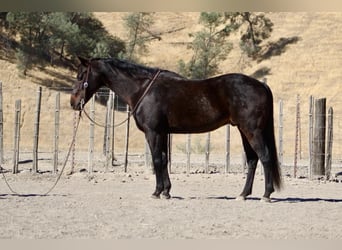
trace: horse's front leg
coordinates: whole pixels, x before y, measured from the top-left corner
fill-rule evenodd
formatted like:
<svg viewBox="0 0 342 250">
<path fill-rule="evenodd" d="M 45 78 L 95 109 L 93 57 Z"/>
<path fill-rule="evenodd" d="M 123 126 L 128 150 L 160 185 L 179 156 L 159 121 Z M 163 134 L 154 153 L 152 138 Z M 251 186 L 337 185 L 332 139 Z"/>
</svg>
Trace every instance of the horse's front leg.
<svg viewBox="0 0 342 250">
<path fill-rule="evenodd" d="M 149 132 L 151 133 L 146 133 L 146 138 L 149 144 L 152 156 L 152 159 L 155 172 L 156 180 L 156 188 L 153 194 L 152 193 L 152 197 L 156 198 L 160 198 L 160 194 L 167 199 L 171 198 L 169 193 L 171 188 L 171 183 L 169 177 L 167 166 L 168 162 L 167 139 L 167 134 L 160 134 L 153 132 Z"/>
</svg>

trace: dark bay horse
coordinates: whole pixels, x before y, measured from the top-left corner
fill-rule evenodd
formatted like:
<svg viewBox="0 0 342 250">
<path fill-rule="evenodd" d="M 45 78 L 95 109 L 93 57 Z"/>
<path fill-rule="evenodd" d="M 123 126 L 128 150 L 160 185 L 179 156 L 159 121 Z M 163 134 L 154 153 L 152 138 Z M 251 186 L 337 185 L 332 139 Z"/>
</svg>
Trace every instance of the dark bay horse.
<svg viewBox="0 0 342 250">
<path fill-rule="evenodd" d="M 248 172 L 244 189 L 238 198 L 244 199 L 251 194 L 256 167 L 259 159 L 263 163 L 265 179 L 265 191 L 262 200 L 270 201 L 270 196 L 274 191 L 274 187 L 281 188 L 281 178 L 275 143 L 273 117 L 273 100 L 272 93 L 268 86 L 257 80 L 241 74 L 227 74 L 204 80 L 189 80 L 171 71 L 147 67 L 114 58 L 106 59 L 95 58 L 91 60 L 80 58 L 81 63 L 78 69 L 77 79 L 70 101 L 72 107 L 76 110 L 81 110 L 85 104 L 100 87 L 105 86 L 111 89 L 129 105 L 138 128 L 144 132 L 151 151 L 156 179 L 156 187 L 152 196 L 157 198 L 161 195 L 166 198 L 170 198 L 171 183 L 169 177 L 167 166 L 168 160 L 168 146 L 167 139 L 169 133 L 199 133 L 206 132 L 216 129 L 225 124 L 231 124 L 237 127 L 240 132 L 248 164 Z"/>
</svg>

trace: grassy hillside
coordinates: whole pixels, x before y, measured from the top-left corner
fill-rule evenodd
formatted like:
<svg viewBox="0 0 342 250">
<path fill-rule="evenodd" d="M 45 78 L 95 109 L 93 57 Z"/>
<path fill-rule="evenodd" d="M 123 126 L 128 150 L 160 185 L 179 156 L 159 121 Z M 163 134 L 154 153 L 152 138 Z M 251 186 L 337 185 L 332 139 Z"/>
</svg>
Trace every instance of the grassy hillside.
<svg viewBox="0 0 342 250">
<path fill-rule="evenodd" d="M 246 74 L 252 74 L 261 69 L 267 70 L 268 74 L 266 78 L 274 94 L 275 106 L 281 98 L 285 103 L 284 109 L 285 121 L 284 133 L 287 153 L 292 155 L 294 135 L 295 108 L 296 98 L 299 93 L 301 100 L 302 124 L 302 144 L 306 144 L 307 132 L 308 102 L 310 94 L 316 97 L 327 97 L 327 105 L 333 107 L 336 115 L 335 122 L 335 152 L 342 151 L 341 147 L 342 141 L 341 135 L 342 113 L 341 80 L 342 72 L 340 68 L 342 64 L 342 37 L 339 33 L 342 29 L 342 13 L 271 13 L 267 14 L 274 24 L 274 30 L 270 39 L 278 46 L 272 51 L 275 55 L 260 62 L 252 62 L 243 57 L 238 46 L 238 34 L 232 38 L 234 49 L 229 55 L 226 61 L 222 63 L 220 68 L 222 73 L 239 72 Z M 190 40 L 188 33 L 199 29 L 198 20 L 199 13 L 185 12 L 176 13 L 164 12 L 155 13 L 155 23 L 152 28 L 153 33 L 161 33 L 173 30 L 179 31 L 162 35 L 162 41 L 152 41 L 149 46 L 149 55 L 142 59 L 147 64 L 158 67 L 176 71 L 179 59 L 188 59 L 191 55 L 186 46 Z M 75 73 L 56 68 L 48 68 L 44 70 L 31 71 L 29 77 L 22 79 L 18 77 L 15 65 L 0 59 L 0 81 L 2 81 L 5 95 L 4 104 L 9 109 L 6 113 L 11 114 L 15 98 L 21 98 L 24 106 L 25 114 L 33 112 L 35 103 L 35 93 L 37 86 L 43 84 L 47 106 L 46 109 L 53 110 L 55 91 L 50 87 L 57 86 L 71 86 Z M 103 23 L 108 31 L 124 39 L 126 34 L 122 19 L 126 13 L 102 13 L 94 13 Z M 72 112 L 69 108 L 69 93 L 62 93 L 62 103 L 65 124 L 72 124 Z M 133 137 L 138 139 L 131 140 L 131 148 L 143 148 L 143 135 L 134 128 Z M 213 135 L 213 140 L 220 141 L 216 148 L 225 148 L 222 139 L 226 130 L 222 129 Z M 240 147 L 240 140 L 237 135 L 233 135 L 233 149 Z M 33 116 L 24 115 L 24 120 L 28 122 L 26 126 L 31 127 Z M 124 127 L 121 134 L 117 133 L 118 145 L 123 145 L 123 139 Z M 45 119 L 49 119 L 48 123 L 53 122 L 53 115 L 48 110 Z M 102 147 L 102 136 L 98 136 L 98 149 Z M 5 132 L 12 135 L 12 129 L 10 125 Z M 86 148 L 87 142 L 86 138 L 80 144 Z M 11 143 L 13 137 L 8 135 L 7 144 Z M 296 38 L 296 40 L 286 44 L 288 38 Z M 274 116 L 278 117 L 278 108 L 276 107 Z M 182 143 L 184 139 L 180 137 L 178 144 Z M 12 116 L 4 119 L 12 120 Z M 50 132 L 46 131 L 47 139 Z M 29 97 L 26 93 L 33 93 Z M 103 112 L 100 107 L 98 112 Z"/>
</svg>

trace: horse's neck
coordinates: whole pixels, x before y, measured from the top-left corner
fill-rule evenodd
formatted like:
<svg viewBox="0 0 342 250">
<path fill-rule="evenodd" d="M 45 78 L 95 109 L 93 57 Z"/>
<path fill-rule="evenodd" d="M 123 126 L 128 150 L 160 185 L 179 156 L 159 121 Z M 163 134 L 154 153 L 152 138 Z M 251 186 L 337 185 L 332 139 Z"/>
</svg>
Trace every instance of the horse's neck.
<svg viewBox="0 0 342 250">
<path fill-rule="evenodd" d="M 121 76 L 120 79 L 114 80 L 116 81 L 110 80 L 109 81 L 110 83 L 108 87 L 114 92 L 129 105 L 131 109 L 133 109 L 137 102 L 140 94 L 142 91 L 143 84 L 144 80 L 137 80 L 130 78 Z"/>
</svg>

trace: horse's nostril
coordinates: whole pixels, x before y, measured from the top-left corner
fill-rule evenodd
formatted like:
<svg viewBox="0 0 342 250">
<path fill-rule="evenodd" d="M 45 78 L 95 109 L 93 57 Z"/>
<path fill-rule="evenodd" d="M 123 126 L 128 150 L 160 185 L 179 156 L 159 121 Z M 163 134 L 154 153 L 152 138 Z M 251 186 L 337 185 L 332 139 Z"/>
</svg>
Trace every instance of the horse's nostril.
<svg viewBox="0 0 342 250">
<path fill-rule="evenodd" d="M 71 96 L 70 101 L 70 105 L 74 110 L 76 108 L 76 104 L 74 96 Z"/>
</svg>

